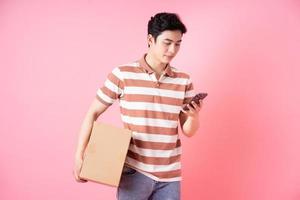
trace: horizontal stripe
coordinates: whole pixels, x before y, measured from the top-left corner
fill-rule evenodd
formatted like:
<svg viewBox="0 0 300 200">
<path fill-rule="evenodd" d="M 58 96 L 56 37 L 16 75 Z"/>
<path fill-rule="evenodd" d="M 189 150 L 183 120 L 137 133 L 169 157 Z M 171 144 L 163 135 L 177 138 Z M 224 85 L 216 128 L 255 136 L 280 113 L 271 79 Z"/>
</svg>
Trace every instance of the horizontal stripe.
<svg viewBox="0 0 300 200">
<path fill-rule="evenodd" d="M 178 170 L 174 170 L 166 172 L 168 173 L 164 172 L 152 172 L 151 174 L 157 177 L 160 177 L 161 179 L 166 179 L 166 178 L 170 179 L 176 177 L 180 177 L 181 175 L 181 171 L 180 169 Z M 160 180 L 162 181 L 164 180 Z"/>
<path fill-rule="evenodd" d="M 104 94 L 114 100 L 115 100 L 120 96 L 118 94 L 114 92 L 107 88 L 107 87 L 104 86 L 101 88 L 100 89 L 103 93 Z"/>
<path fill-rule="evenodd" d="M 140 70 L 136 70 L 131 72 L 130 69 L 127 68 L 126 70 L 122 71 L 122 76 L 125 82 L 126 79 L 133 80 L 152 80 L 148 73 L 144 73 L 146 72 Z M 169 83 L 183 85 L 187 85 L 189 78 L 188 80 L 188 76 L 178 77 L 174 77 L 176 78 L 166 76 L 162 81 L 164 83 Z"/>
<path fill-rule="evenodd" d="M 114 74 L 119 80 L 124 81 L 122 74 L 122 73 L 119 68 L 120 67 L 115 67 L 112 72 L 112 74 Z"/>
<path fill-rule="evenodd" d="M 127 94 L 137 94 L 150 95 L 154 95 L 166 97 L 169 97 L 181 99 L 184 97 L 185 92 L 183 91 L 176 91 L 163 89 L 155 88 L 137 87 L 127 87 L 127 85 L 124 89 L 124 93 Z"/>
<path fill-rule="evenodd" d="M 132 167 L 133 168 L 139 172 L 139 173 L 143 174 L 148 177 L 156 181 L 169 182 L 177 181 L 181 181 L 182 179 L 182 177 L 181 176 L 170 178 L 172 177 L 168 178 L 161 178 L 164 177 L 170 177 L 168 176 L 169 172 L 173 172 L 172 171 L 164 172 L 155 172 L 149 173 L 136 168 Z M 161 174 L 161 176 L 156 176 L 152 174 Z M 181 169 L 177 169 L 179 170 L 172 170 L 175 171 L 181 171 Z M 128 162 L 127 165 L 129 165 Z"/>
<path fill-rule="evenodd" d="M 111 90 L 113 92 L 119 95 L 120 94 L 122 93 L 122 89 L 120 88 L 108 79 L 107 79 L 104 84 L 104 86 Z"/>
<path fill-rule="evenodd" d="M 123 75 L 126 72 L 141 73 L 145 73 L 145 71 L 140 67 L 138 63 L 131 63 L 133 64 L 124 65 L 119 67 L 119 68 Z"/>
<path fill-rule="evenodd" d="M 139 148 L 145 149 L 158 150 L 172 150 L 177 147 L 180 147 L 181 145 L 181 143 L 179 139 L 178 142 L 168 143 L 158 142 L 154 142 L 144 141 L 136 139 L 134 139 L 130 141 L 130 144 Z"/>
<path fill-rule="evenodd" d="M 121 71 L 122 71 L 126 68 L 135 68 L 139 67 L 139 62 L 130 62 L 132 63 L 123 64 L 118 66 L 120 70 Z"/>
<path fill-rule="evenodd" d="M 141 133 L 133 131 L 132 134 L 132 138 L 144 141 L 155 142 L 156 142 L 173 143 L 177 141 L 178 137 L 178 135 L 165 135 L 157 134 Z"/>
<path fill-rule="evenodd" d="M 160 82 L 164 83 L 169 84 L 184 85 L 184 87 L 187 83 L 188 79 L 184 78 L 177 78 L 167 77 Z"/>
<path fill-rule="evenodd" d="M 155 127 L 147 126 L 141 126 L 125 123 L 127 122 L 123 122 L 124 126 L 129 129 L 133 131 L 140 132 L 145 132 L 155 134 L 153 133 L 158 133 L 158 132 L 163 135 L 176 135 L 178 132 L 178 127 L 174 128 Z"/>
<path fill-rule="evenodd" d="M 151 77 L 148 75 L 150 74 L 148 74 L 144 72 L 145 73 L 141 73 L 129 72 L 123 71 L 122 74 L 124 81 L 127 79 L 136 80 L 150 80 L 151 82 Z"/>
<path fill-rule="evenodd" d="M 138 161 L 129 157 L 127 157 L 126 160 L 127 163 L 131 164 L 137 168 L 138 168 L 145 171 L 150 172 L 167 172 L 173 170 L 181 169 L 181 164 L 180 162 L 176 162 L 172 164 L 168 165 L 156 165 L 146 164 Z"/>
<path fill-rule="evenodd" d="M 183 99 L 178 99 L 170 97 L 165 97 L 149 95 L 130 94 L 125 94 L 123 100 L 133 102 L 141 102 L 158 103 L 172 105 L 178 106 L 182 106 Z"/>
<path fill-rule="evenodd" d="M 111 81 L 113 83 L 117 86 L 123 89 L 124 88 L 123 81 L 115 75 L 112 73 L 110 73 L 107 78 L 107 80 Z"/>
<path fill-rule="evenodd" d="M 110 97 L 105 94 L 99 89 L 97 91 L 98 98 L 99 97 L 107 103 L 110 104 L 112 104 L 115 100 L 110 98 Z"/>
<path fill-rule="evenodd" d="M 96 99 L 98 100 L 103 104 L 107 106 L 110 106 L 112 104 L 108 103 L 101 98 L 96 94 Z"/>
<path fill-rule="evenodd" d="M 186 92 L 189 91 L 193 90 L 193 84 L 191 82 L 190 84 L 186 85 Z"/>
<path fill-rule="evenodd" d="M 135 62 L 133 62 L 126 64 L 119 65 L 118 68 L 119 68 L 121 72 L 127 71 L 131 72 L 135 72 L 142 71 L 143 73 L 147 73 L 141 65 L 139 61 Z M 188 79 L 189 77 L 189 75 L 172 66 L 170 66 L 170 68 L 175 77 L 185 78 Z"/>
<path fill-rule="evenodd" d="M 142 156 L 138 154 L 131 151 L 128 151 L 128 156 L 136 160 L 146 164 L 157 165 L 169 165 L 180 161 L 180 155 L 169 157 L 171 158 L 157 158 Z"/>
<path fill-rule="evenodd" d="M 155 103 L 145 102 L 130 102 L 123 100 L 120 101 L 120 106 L 123 108 L 130 110 L 150 110 L 159 112 L 174 113 L 178 114 L 180 111 L 182 107 L 180 106 L 176 106 L 164 104 Z"/>
<path fill-rule="evenodd" d="M 120 110 L 121 114 L 134 117 L 142 117 L 153 118 L 160 119 L 173 120 L 178 121 L 179 116 L 178 116 L 177 112 L 176 114 L 172 113 L 160 112 L 156 111 L 140 110 L 132 110 L 126 109 L 121 107 Z"/>
<path fill-rule="evenodd" d="M 170 120 L 158 119 L 152 118 L 138 117 L 134 117 L 123 115 L 121 114 L 122 121 L 127 123 L 129 124 L 145 126 L 163 127 L 170 128 L 176 128 L 178 125 L 178 121 Z"/>
<path fill-rule="evenodd" d="M 181 147 L 178 147 L 171 150 L 158 150 L 146 149 L 140 148 L 134 145 L 130 144 L 129 149 L 131 151 L 140 155 L 150 157 L 169 157 L 179 155 L 181 154 Z"/>
<path fill-rule="evenodd" d="M 190 76 L 186 73 L 179 70 L 173 67 L 172 68 L 174 76 L 174 77 L 181 78 L 190 79 Z"/>
<path fill-rule="evenodd" d="M 157 81 L 141 80 L 134 80 L 130 79 L 132 80 L 125 80 L 125 83 L 126 87 L 140 87 L 155 88 L 157 85 Z M 186 89 L 185 85 L 181 85 L 170 83 L 164 83 L 164 81 L 159 81 L 160 85 L 159 86 L 160 89 L 172 90 L 175 91 L 183 91 L 183 93 Z"/>
<path fill-rule="evenodd" d="M 194 91 L 192 90 L 188 91 L 185 93 L 185 98 L 191 97 L 195 96 Z"/>
<path fill-rule="evenodd" d="M 192 82 L 190 78 L 189 78 L 186 84 L 188 87 L 192 85 Z"/>
</svg>

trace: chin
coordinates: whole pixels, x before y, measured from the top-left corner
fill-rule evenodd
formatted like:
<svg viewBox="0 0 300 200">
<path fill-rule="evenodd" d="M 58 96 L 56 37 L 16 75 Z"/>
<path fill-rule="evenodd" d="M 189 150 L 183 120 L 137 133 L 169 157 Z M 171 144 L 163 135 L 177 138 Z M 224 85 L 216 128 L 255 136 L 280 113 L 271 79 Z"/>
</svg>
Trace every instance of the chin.
<svg viewBox="0 0 300 200">
<path fill-rule="evenodd" d="M 167 64 L 171 62 L 172 58 L 164 57 L 163 56 L 162 63 L 163 63 Z"/>
</svg>

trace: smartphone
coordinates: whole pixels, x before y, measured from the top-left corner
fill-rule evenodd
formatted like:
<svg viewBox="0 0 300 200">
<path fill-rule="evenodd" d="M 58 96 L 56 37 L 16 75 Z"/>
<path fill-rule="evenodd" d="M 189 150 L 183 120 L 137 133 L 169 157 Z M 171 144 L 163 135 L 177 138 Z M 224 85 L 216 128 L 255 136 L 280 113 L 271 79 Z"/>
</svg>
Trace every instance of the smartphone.
<svg viewBox="0 0 300 200">
<path fill-rule="evenodd" d="M 188 104 L 192 106 L 194 106 L 190 103 L 193 101 L 197 104 L 199 105 L 201 103 L 199 101 L 204 99 L 208 94 L 209 93 L 198 93 L 198 94 L 194 96 Z M 187 105 L 182 109 L 187 110 L 189 110 L 187 106 Z"/>
</svg>

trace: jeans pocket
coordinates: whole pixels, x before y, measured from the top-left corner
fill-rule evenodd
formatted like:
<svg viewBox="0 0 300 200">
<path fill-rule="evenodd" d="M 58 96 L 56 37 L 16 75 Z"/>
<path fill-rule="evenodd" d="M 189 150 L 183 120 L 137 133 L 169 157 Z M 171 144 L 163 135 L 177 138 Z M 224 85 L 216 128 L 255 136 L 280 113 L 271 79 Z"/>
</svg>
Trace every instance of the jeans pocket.
<svg viewBox="0 0 300 200">
<path fill-rule="evenodd" d="M 137 171 L 136 170 L 131 168 L 127 166 L 124 166 L 122 171 L 122 175 L 134 175 Z"/>
</svg>

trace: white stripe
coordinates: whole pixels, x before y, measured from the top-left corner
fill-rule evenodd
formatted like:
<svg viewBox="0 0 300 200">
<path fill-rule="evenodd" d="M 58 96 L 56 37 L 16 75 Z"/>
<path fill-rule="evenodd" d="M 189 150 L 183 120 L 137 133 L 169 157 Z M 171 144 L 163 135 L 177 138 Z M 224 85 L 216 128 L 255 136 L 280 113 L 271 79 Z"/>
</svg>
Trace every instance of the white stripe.
<svg viewBox="0 0 300 200">
<path fill-rule="evenodd" d="M 179 84 L 177 85 L 187 85 L 187 83 L 188 79 L 184 78 L 176 78 L 166 77 L 166 78 L 161 80 L 162 83 Z"/>
<path fill-rule="evenodd" d="M 152 80 L 148 74 L 146 73 L 138 73 L 123 71 L 122 74 L 124 79 L 128 79 L 141 80 L 150 80 L 150 81 Z"/>
<path fill-rule="evenodd" d="M 178 91 L 155 88 L 139 87 L 132 87 L 126 86 L 124 89 L 124 93 L 127 94 L 135 94 L 148 95 L 152 95 L 165 97 L 169 97 L 174 98 L 183 99 L 185 91 Z"/>
<path fill-rule="evenodd" d="M 131 167 L 135 169 L 139 172 L 145 175 L 146 176 L 147 176 L 153 179 L 153 180 L 160 181 L 168 182 L 179 181 L 183 179 L 181 177 L 167 178 L 159 178 L 155 176 L 151 175 L 153 174 L 147 173 L 141 170 L 134 167 Z"/>
<path fill-rule="evenodd" d="M 97 94 L 101 99 L 110 104 L 112 104 L 115 100 L 111 98 L 105 94 L 99 89 L 97 90 Z"/>
<path fill-rule="evenodd" d="M 127 123 L 130 124 L 144 126 L 162 127 L 169 128 L 176 128 L 178 125 L 178 121 L 172 120 L 159 119 L 153 118 L 134 117 L 133 117 L 121 114 L 122 121 Z"/>
<path fill-rule="evenodd" d="M 167 171 L 177 170 L 181 168 L 181 164 L 180 162 L 176 162 L 168 165 L 157 165 L 145 164 L 129 157 L 127 157 L 126 160 L 126 162 L 142 170 L 149 172 L 169 172 Z"/>
<path fill-rule="evenodd" d="M 192 80 L 189 78 L 187 82 L 187 86 L 188 85 L 193 82 L 192 81 Z"/>
<path fill-rule="evenodd" d="M 168 135 L 156 134 L 142 133 L 133 131 L 132 134 L 133 139 L 137 139 L 142 141 L 157 142 L 168 143 L 172 143 L 177 142 L 178 136 L 179 135 Z"/>
<path fill-rule="evenodd" d="M 181 108 L 181 106 L 177 106 L 164 104 L 155 103 L 145 102 L 131 102 L 123 100 L 120 100 L 120 106 L 123 108 L 130 110 L 148 110 L 160 112 L 173 113 L 177 114 L 180 112 Z"/>
<path fill-rule="evenodd" d="M 108 79 L 107 79 L 104 84 L 105 86 L 106 87 L 112 91 L 113 92 L 117 94 L 117 95 L 121 94 L 122 90 L 112 82 Z"/>
<path fill-rule="evenodd" d="M 142 80 L 145 81 L 145 80 L 152 81 L 151 77 L 146 73 L 142 73 L 128 72 L 122 72 L 123 78 L 126 79 Z M 178 84 L 183 85 L 187 85 L 188 79 L 186 78 L 178 78 L 166 77 L 164 80 L 163 78 L 161 82 L 165 83 Z"/>
<path fill-rule="evenodd" d="M 134 145 L 130 144 L 129 149 L 130 150 L 140 155 L 150 157 L 163 157 L 167 158 L 173 156 L 180 155 L 181 153 L 181 147 L 178 147 L 172 150 L 156 150 L 140 148 Z"/>
<path fill-rule="evenodd" d="M 130 63 L 119 65 L 117 66 L 122 67 L 138 67 L 139 65 L 139 63 L 137 62 L 133 62 L 135 63 Z"/>
<path fill-rule="evenodd" d="M 120 69 L 117 67 L 113 69 L 112 73 L 119 79 L 123 81 L 123 79 Z"/>
<path fill-rule="evenodd" d="M 187 98 L 195 96 L 194 91 L 195 90 L 190 90 L 185 93 L 185 98 Z"/>
</svg>

